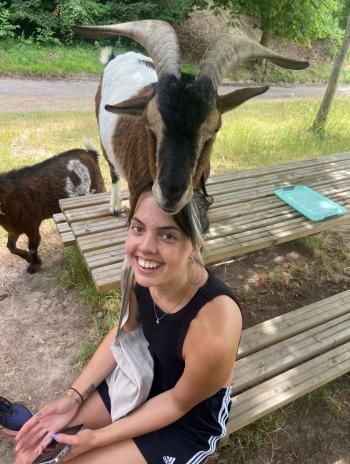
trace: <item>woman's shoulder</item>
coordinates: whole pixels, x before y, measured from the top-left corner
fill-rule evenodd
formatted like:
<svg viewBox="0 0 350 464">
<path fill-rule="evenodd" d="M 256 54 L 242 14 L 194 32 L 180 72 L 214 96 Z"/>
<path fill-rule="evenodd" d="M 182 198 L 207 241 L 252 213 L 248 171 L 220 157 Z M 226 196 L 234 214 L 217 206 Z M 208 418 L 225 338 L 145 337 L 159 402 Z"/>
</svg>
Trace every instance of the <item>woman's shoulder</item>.
<svg viewBox="0 0 350 464">
<path fill-rule="evenodd" d="M 231 353 L 232 349 L 238 344 L 241 335 L 242 327 L 242 317 L 240 309 L 233 299 L 226 295 L 221 294 L 206 303 L 201 309 L 191 324 L 187 339 L 188 346 L 195 347 L 200 345 L 205 340 L 206 349 L 212 352 L 214 356 L 220 356 L 224 353 Z"/>
<path fill-rule="evenodd" d="M 231 334 L 237 329 L 240 334 L 242 323 L 242 311 L 238 300 L 228 285 L 211 271 L 207 269 L 208 273 L 208 278 L 206 284 L 201 288 L 201 292 L 206 295 L 205 302 L 198 314 L 195 322 L 198 327 L 200 333 L 206 332 L 215 338 L 215 333 L 220 338 L 224 333 Z"/>
</svg>

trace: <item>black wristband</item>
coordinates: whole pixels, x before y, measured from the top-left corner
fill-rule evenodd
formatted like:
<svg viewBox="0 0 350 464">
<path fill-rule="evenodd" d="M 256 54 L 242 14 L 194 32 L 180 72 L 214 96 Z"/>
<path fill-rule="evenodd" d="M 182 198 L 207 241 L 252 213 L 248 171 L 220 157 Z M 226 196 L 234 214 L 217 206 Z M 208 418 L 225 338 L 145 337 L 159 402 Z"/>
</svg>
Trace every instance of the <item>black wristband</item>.
<svg viewBox="0 0 350 464">
<path fill-rule="evenodd" d="M 80 392 L 73 387 L 69 387 L 70 390 L 72 390 L 79 395 L 80 398 L 82 403 L 84 403 L 84 401 L 83 397 Z"/>
</svg>

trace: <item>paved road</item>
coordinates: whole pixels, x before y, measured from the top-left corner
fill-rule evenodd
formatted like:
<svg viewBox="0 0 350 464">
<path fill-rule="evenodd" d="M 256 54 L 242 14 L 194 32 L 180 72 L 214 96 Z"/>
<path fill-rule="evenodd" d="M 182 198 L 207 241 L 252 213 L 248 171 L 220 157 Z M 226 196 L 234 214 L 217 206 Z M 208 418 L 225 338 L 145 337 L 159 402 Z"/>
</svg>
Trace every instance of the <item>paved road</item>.
<svg viewBox="0 0 350 464">
<path fill-rule="evenodd" d="M 47 80 L 13 79 L 9 78 L 7 79 L 0 79 L 0 111 L 4 112 L 21 111 L 45 111 L 76 110 L 78 111 L 94 109 L 94 98 L 99 80 Z M 296 86 L 271 86 L 268 92 L 258 98 L 295 98 L 317 96 L 322 97 L 325 90 L 325 86 L 294 85 Z M 338 88 L 338 95 L 346 95 L 350 96 L 350 86 L 340 85 Z M 238 87 L 234 86 L 226 84 L 219 88 L 219 93 L 226 93 Z"/>
</svg>

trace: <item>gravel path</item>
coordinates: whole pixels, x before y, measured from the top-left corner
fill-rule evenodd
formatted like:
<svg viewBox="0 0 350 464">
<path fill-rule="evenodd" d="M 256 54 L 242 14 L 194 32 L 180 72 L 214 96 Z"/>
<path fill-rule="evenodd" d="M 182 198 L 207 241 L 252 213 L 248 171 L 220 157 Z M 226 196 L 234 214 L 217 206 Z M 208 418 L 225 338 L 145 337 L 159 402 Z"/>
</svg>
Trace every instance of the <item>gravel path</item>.
<svg viewBox="0 0 350 464">
<path fill-rule="evenodd" d="M 87 80 L 48 80 L 18 79 L 6 78 L 0 80 L 0 112 L 29 111 L 62 111 L 66 110 L 77 111 L 94 111 L 94 97 L 98 86 L 99 80 L 95 79 Z M 325 86 L 295 85 L 291 86 L 271 86 L 268 92 L 258 98 L 299 98 L 316 96 L 321 98 L 325 91 Z M 340 85 L 338 88 L 338 95 L 350 96 L 350 86 Z M 220 93 L 226 93 L 239 87 L 226 83 L 218 89 Z"/>
</svg>

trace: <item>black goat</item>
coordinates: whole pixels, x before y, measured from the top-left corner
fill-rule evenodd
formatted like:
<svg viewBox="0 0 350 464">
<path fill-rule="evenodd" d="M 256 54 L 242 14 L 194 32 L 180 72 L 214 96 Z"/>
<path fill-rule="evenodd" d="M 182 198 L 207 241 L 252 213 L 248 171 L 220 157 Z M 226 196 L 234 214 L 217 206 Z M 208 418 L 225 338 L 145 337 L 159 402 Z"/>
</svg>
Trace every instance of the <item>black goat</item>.
<svg viewBox="0 0 350 464">
<path fill-rule="evenodd" d="M 27 269 L 29 273 L 36 273 L 40 268 L 42 262 L 38 253 L 38 249 L 41 239 L 39 228 L 42 221 L 59 212 L 59 199 L 84 195 L 94 192 L 105 192 L 105 188 L 98 163 L 98 154 L 94 148 L 88 147 L 85 149 L 73 149 L 57 155 L 40 163 L 30 166 L 0 174 L 0 224 L 8 233 L 8 239 L 7 246 L 11 253 L 18 255 L 30 263 Z M 23 233 L 27 235 L 29 252 L 18 248 L 16 244 L 19 237 Z"/>
</svg>

